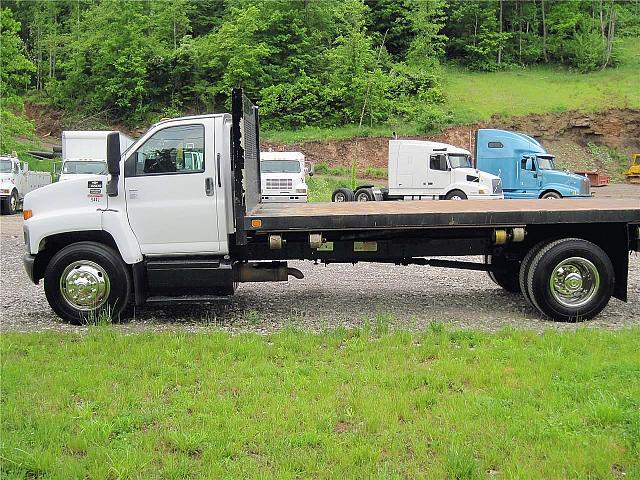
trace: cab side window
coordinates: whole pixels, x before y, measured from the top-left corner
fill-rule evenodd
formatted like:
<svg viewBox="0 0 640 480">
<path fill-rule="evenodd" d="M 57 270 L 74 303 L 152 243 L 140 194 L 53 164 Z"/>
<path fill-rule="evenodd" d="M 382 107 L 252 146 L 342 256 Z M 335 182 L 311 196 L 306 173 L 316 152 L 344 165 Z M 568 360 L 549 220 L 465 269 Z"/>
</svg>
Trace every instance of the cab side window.
<svg viewBox="0 0 640 480">
<path fill-rule="evenodd" d="M 134 155 L 136 176 L 159 174 L 174 174 L 204 172 L 204 125 L 186 125 L 165 128 L 157 132 L 144 143 Z"/>
<path fill-rule="evenodd" d="M 431 155 L 430 158 L 430 169 L 433 170 L 437 170 L 444 171 L 448 170 L 447 166 L 446 157 L 445 155 L 440 154 L 438 155 Z"/>
</svg>

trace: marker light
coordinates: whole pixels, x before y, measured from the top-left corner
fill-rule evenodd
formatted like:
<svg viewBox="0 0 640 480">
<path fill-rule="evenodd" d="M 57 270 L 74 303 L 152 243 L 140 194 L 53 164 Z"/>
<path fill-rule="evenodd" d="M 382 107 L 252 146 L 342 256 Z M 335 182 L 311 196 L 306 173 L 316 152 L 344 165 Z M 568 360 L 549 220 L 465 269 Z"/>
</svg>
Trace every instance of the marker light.
<svg viewBox="0 0 640 480">
<path fill-rule="evenodd" d="M 23 218 L 25 221 L 32 217 L 33 215 L 32 210 L 30 209 L 26 209 L 28 210 L 23 210 Z"/>
</svg>

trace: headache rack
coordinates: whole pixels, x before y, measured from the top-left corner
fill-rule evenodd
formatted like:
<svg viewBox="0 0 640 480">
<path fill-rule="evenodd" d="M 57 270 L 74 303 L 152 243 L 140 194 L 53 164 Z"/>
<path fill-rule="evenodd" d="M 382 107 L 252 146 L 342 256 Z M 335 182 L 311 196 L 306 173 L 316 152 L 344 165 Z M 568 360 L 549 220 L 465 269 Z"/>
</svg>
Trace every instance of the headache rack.
<svg viewBox="0 0 640 480">
<path fill-rule="evenodd" d="M 247 245 L 247 234 L 244 226 L 247 213 L 257 206 L 261 198 L 260 158 L 259 121 L 258 108 L 245 96 L 242 89 L 238 88 L 232 90 L 232 144 L 231 167 L 234 178 L 233 187 L 234 209 L 234 215 L 236 231 L 236 245 Z"/>
</svg>

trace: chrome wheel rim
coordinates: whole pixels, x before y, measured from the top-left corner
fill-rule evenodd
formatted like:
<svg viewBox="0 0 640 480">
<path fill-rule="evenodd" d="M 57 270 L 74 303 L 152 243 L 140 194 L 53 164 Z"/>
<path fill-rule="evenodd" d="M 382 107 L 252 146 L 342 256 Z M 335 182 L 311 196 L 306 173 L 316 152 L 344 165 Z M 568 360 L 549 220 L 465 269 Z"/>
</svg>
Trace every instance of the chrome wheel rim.
<svg viewBox="0 0 640 480">
<path fill-rule="evenodd" d="M 60 292 L 65 301 L 72 307 L 78 310 L 85 311 L 95 310 L 105 304 L 110 294 L 110 283 L 109 278 L 105 270 L 101 266 L 94 262 L 86 260 L 81 260 L 72 263 L 65 268 L 60 278 Z"/>
<path fill-rule="evenodd" d="M 14 211 L 17 209 L 17 203 L 18 203 L 16 195 L 12 195 L 11 198 L 10 202 L 11 210 Z"/>
<path fill-rule="evenodd" d="M 346 197 L 344 194 L 340 193 L 337 193 L 334 198 L 335 202 L 344 202 L 346 201 Z"/>
<path fill-rule="evenodd" d="M 449 198 L 452 200 L 462 200 L 462 197 L 459 195 L 454 195 Z"/>
<path fill-rule="evenodd" d="M 370 201 L 369 200 L 369 198 L 367 194 L 366 193 L 362 193 L 357 196 L 357 201 L 362 202 Z"/>
<path fill-rule="evenodd" d="M 592 262 L 582 257 L 571 257 L 560 262 L 553 270 L 550 279 L 549 285 L 551 294 L 556 301 L 565 307 L 572 308 L 577 308 L 586 305 L 596 295 L 600 285 L 600 276 L 598 270 Z"/>
</svg>

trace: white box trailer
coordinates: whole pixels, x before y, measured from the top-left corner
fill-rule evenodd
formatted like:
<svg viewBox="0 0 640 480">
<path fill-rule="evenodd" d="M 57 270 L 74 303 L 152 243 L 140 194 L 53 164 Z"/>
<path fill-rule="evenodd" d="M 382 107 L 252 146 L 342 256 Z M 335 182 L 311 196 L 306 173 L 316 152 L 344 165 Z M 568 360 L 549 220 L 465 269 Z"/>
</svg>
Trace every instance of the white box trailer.
<svg viewBox="0 0 640 480">
<path fill-rule="evenodd" d="M 106 142 L 107 136 L 112 131 L 64 131 L 62 134 L 62 166 L 59 181 L 63 181 L 75 178 L 85 177 L 91 175 L 107 175 L 106 158 Z M 123 133 L 119 133 L 121 151 L 125 151 L 136 141 L 131 137 Z"/>
</svg>

